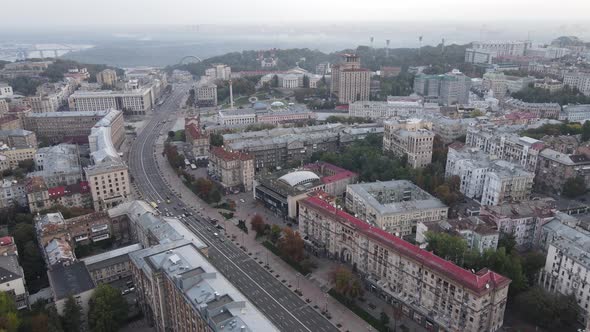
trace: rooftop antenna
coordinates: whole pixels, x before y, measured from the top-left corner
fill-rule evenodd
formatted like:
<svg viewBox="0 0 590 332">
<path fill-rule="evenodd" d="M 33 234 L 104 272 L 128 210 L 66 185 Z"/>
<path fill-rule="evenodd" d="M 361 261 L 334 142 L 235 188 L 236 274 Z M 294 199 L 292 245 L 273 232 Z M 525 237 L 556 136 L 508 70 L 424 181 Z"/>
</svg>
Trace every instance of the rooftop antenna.
<svg viewBox="0 0 590 332">
<path fill-rule="evenodd" d="M 386 57 L 389 57 L 389 51 L 390 41 L 388 38 L 386 41 Z"/>
</svg>

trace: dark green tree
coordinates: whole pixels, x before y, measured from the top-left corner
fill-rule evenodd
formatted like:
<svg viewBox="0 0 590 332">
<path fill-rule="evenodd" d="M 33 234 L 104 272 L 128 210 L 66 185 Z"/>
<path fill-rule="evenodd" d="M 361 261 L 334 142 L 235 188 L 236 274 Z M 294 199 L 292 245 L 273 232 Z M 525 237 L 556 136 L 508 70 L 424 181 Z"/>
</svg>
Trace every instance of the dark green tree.
<svg viewBox="0 0 590 332">
<path fill-rule="evenodd" d="M 216 146 L 218 147 L 223 146 L 224 142 L 223 141 L 223 137 L 221 134 L 217 133 L 212 133 L 210 136 L 210 143 L 212 146 Z"/>
<path fill-rule="evenodd" d="M 578 177 L 572 178 L 568 178 L 564 184 L 563 189 L 563 194 L 568 197 L 570 198 L 574 198 L 583 195 L 586 191 L 586 185 L 585 180 L 583 177 L 579 176 Z"/>
<path fill-rule="evenodd" d="M 6 292 L 0 292 L 0 331 L 16 332 L 21 322 L 17 311 L 16 305 L 12 297 Z"/>
<path fill-rule="evenodd" d="M 304 75 L 303 78 L 303 88 L 309 88 L 310 86 L 310 80 L 308 76 L 306 75 Z"/>
<path fill-rule="evenodd" d="M 64 332 L 75 332 L 80 330 L 81 326 L 81 321 L 82 309 L 77 303 L 74 297 L 71 294 L 67 299 L 65 304 L 62 321 L 63 325 Z"/>
<path fill-rule="evenodd" d="M 586 142 L 586 141 L 590 140 L 590 121 L 585 121 L 583 125 L 582 126 L 582 133 L 581 137 L 582 141 Z"/>
<path fill-rule="evenodd" d="M 568 330 L 576 322 L 577 312 L 577 304 L 574 295 L 564 296 L 557 293 L 549 293 L 539 287 L 534 287 L 516 296 L 515 301 L 515 307 L 527 321 L 535 325 L 546 329 L 550 331 L 561 331 Z"/>
<path fill-rule="evenodd" d="M 64 331 L 64 329 L 62 325 L 61 319 L 54 306 L 50 306 L 47 310 L 47 331 L 50 332 L 60 332 Z M 80 331 L 80 325 L 78 325 L 78 329 L 72 330 L 65 330 L 66 332 L 69 331 Z M 78 320 L 80 320 L 80 316 L 78 316 Z M 81 312 L 78 314 L 81 315 Z M 66 314 L 65 311 L 64 314 Z M 64 317 L 65 318 L 68 316 Z"/>
<path fill-rule="evenodd" d="M 464 253 L 467 251 L 467 243 L 462 237 L 450 235 L 446 233 L 432 232 L 426 232 L 426 238 L 428 245 L 427 250 L 432 251 L 438 256 L 443 258 L 460 264 L 462 261 Z"/>
<path fill-rule="evenodd" d="M 380 314 L 380 321 L 383 326 L 387 326 L 389 323 L 390 319 L 388 315 L 383 311 Z"/>
<path fill-rule="evenodd" d="M 117 331 L 127 319 L 128 308 L 128 304 L 121 294 L 119 290 L 107 284 L 100 284 L 94 291 L 89 303 L 88 321 L 91 332 L 106 332 Z"/>
</svg>

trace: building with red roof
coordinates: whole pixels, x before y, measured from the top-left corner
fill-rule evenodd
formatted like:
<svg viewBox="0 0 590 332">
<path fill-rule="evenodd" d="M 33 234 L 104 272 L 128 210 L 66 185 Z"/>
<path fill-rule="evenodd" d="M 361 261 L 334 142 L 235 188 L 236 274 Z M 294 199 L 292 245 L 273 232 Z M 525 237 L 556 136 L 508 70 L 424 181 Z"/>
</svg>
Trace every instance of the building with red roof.
<svg viewBox="0 0 590 332">
<path fill-rule="evenodd" d="M 358 180 L 358 174 L 329 163 L 323 162 L 315 162 L 317 163 L 306 164 L 303 168 L 314 172 L 320 176 L 320 179 L 324 186 L 322 190 L 331 195 L 340 196 L 346 192 L 346 185 L 356 183 Z"/>
<path fill-rule="evenodd" d="M 487 269 L 475 273 L 464 269 L 379 228 L 370 225 L 327 202 L 319 196 L 313 196 L 299 201 L 299 229 L 308 247 L 318 254 L 339 260 L 354 267 L 368 285 L 369 289 L 393 304 L 401 304 L 402 312 L 430 330 L 467 331 L 497 331 L 502 326 L 510 279 Z"/>
<path fill-rule="evenodd" d="M 0 256 L 5 255 L 18 255 L 18 252 L 16 244 L 13 237 L 9 236 L 3 236 L 5 237 L 0 237 Z"/>
<path fill-rule="evenodd" d="M 210 142 L 210 138 L 208 134 L 201 129 L 200 124 L 200 115 L 193 117 L 189 117 L 185 118 L 185 131 L 186 141 L 191 144 L 193 154 L 196 160 L 203 159 L 207 159 L 209 156 Z"/>
</svg>

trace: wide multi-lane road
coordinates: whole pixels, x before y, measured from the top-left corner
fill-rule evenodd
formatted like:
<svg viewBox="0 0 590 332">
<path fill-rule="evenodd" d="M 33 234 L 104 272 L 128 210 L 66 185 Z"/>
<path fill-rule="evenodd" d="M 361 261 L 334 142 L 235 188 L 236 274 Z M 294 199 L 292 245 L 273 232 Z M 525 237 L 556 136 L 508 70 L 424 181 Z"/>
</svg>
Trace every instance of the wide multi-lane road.
<svg viewBox="0 0 590 332">
<path fill-rule="evenodd" d="M 195 217 L 189 216 L 181 219 L 187 226 L 193 232 L 209 246 L 209 257 L 212 264 L 228 279 L 282 331 L 296 332 L 317 331 L 337 331 L 339 330 L 308 304 L 284 285 L 243 251 L 230 241 L 223 241 L 214 234 L 215 228 L 203 218 L 194 213 Z M 129 167 L 134 179 L 134 183 L 144 199 L 149 201 L 160 202 L 160 211 L 167 207 L 169 211 L 181 211 L 185 208 L 198 211 L 198 207 L 189 207 L 178 197 L 173 194 L 158 168 L 154 153 L 162 153 L 155 150 L 156 142 L 163 127 L 162 122 L 170 117 L 172 113 L 178 110 L 189 89 L 188 85 L 177 85 L 163 103 L 157 107 L 152 117 L 137 137 L 132 146 L 129 158 Z M 166 202 L 169 197 L 170 203 Z"/>
</svg>

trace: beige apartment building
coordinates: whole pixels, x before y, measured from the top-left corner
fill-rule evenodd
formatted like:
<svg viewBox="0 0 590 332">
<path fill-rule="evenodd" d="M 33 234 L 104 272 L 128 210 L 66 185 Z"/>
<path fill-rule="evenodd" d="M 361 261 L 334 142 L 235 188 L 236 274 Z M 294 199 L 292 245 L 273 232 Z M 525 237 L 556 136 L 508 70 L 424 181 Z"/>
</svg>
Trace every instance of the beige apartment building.
<svg viewBox="0 0 590 332">
<path fill-rule="evenodd" d="M 91 189 L 92 197 L 95 211 L 99 211 L 111 208 L 128 199 L 131 195 L 128 168 L 125 164 L 114 164 L 112 165 L 102 165 L 92 166 L 85 169 L 87 179 Z"/>
<path fill-rule="evenodd" d="M 338 97 L 338 102 L 347 104 L 356 101 L 369 100 L 371 72 L 367 69 L 361 68 L 360 57 L 353 54 L 345 54 L 342 56 L 343 60 L 341 63 L 332 66 L 332 71 L 331 90 L 332 94 Z"/>
<path fill-rule="evenodd" d="M 5 162 L 7 162 L 10 168 L 14 168 L 18 167 L 18 163 L 25 160 L 30 160 L 34 159 L 37 149 L 33 147 L 25 148 L 15 149 L 9 148 L 4 150 L 0 150 L 0 156 L 6 157 Z"/>
<path fill-rule="evenodd" d="M 138 89 L 122 91 L 112 91 L 108 90 L 100 91 L 77 91 L 69 97 L 69 106 L 72 111 L 101 111 L 111 109 L 121 110 L 125 113 L 131 115 L 145 115 L 151 113 L 154 104 L 154 100 L 151 88 Z"/>
<path fill-rule="evenodd" d="M 480 332 L 485 331 L 492 332 L 497 331 L 502 327 L 510 279 L 486 269 L 475 272 L 465 270 L 456 265 L 361 220 L 316 196 L 299 201 L 299 229 L 307 247 L 319 255 L 338 260 L 353 267 L 361 276 L 368 289 L 395 307 L 401 309 L 402 313 L 428 330 Z"/>
<path fill-rule="evenodd" d="M 110 69 L 106 69 L 96 74 L 97 83 L 98 83 L 102 86 L 111 87 L 115 86 L 115 85 L 117 81 L 117 74 L 115 70 Z"/>
<path fill-rule="evenodd" d="M 233 152 L 227 151 L 220 147 L 214 147 L 211 151 L 209 161 L 208 171 L 210 176 L 215 180 L 219 181 L 225 189 L 231 191 L 237 189 L 245 192 L 249 192 L 253 190 L 254 170 L 254 156 L 240 152 Z"/>
<path fill-rule="evenodd" d="M 384 151 L 388 151 L 398 156 L 407 156 L 407 162 L 414 168 L 421 168 L 426 166 L 431 163 L 432 159 L 433 140 L 435 135 L 432 131 L 432 122 L 416 119 L 408 119 L 406 120 L 393 120 L 385 122 L 385 131 L 383 141 L 383 147 Z"/>
</svg>

